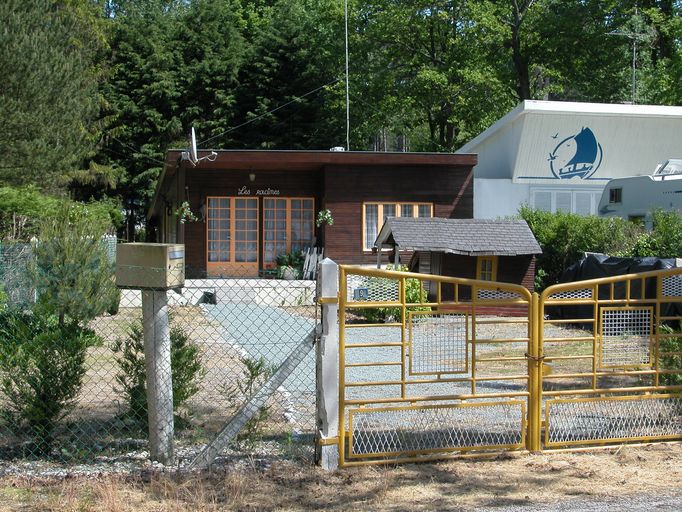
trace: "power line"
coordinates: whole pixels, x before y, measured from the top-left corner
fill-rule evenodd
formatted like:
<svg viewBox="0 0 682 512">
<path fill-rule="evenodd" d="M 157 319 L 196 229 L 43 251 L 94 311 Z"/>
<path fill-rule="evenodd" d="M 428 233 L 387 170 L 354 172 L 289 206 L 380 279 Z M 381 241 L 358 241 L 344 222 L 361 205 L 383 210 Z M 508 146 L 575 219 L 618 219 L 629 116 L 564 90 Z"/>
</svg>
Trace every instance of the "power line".
<svg viewBox="0 0 682 512">
<path fill-rule="evenodd" d="M 133 152 L 141 157 L 159 164 L 165 165 L 165 161 L 160 160 L 150 156 L 146 155 L 139 150 L 135 148 L 131 145 L 124 142 L 114 136 L 109 134 L 108 136 L 123 146 L 124 146 L 133 151 Z"/>
<path fill-rule="evenodd" d="M 338 82 L 342 79 L 336 78 L 332 81 L 322 85 L 300 96 L 295 97 L 291 100 L 279 106 L 256 117 L 229 129 L 219 134 L 199 142 L 202 145 L 210 142 L 222 137 L 227 134 L 254 122 L 272 113 L 281 109 L 306 97 L 317 92 L 322 89 Z"/>
<path fill-rule="evenodd" d="M 229 129 L 219 134 L 199 142 L 199 144 L 205 144 L 256 121 L 266 116 L 298 101 L 319 91 L 324 88 L 341 81 L 341 78 L 335 78 L 335 79 L 312 90 L 300 96 L 295 97 L 291 100 L 256 117 Z M 131 150 L 140 157 L 161 165 L 165 165 L 164 161 L 155 158 L 144 154 L 140 150 L 129 144 L 122 141 L 116 137 L 109 134 L 108 136 L 123 146 Z M 127 156 L 122 153 L 118 153 L 122 156 Z M 106 148 L 111 151 L 111 147 Z"/>
</svg>

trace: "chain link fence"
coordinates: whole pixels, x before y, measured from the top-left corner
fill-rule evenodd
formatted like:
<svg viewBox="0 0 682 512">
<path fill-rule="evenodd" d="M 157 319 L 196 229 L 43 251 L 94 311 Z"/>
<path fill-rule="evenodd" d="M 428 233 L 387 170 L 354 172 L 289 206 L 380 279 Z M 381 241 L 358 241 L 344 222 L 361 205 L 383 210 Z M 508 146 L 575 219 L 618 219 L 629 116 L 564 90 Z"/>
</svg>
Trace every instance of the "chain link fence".
<svg viewBox="0 0 682 512">
<path fill-rule="evenodd" d="M 49 291 L 36 267 L 32 246 L 3 244 L 0 248 L 0 317 L 0 460 L 41 460 L 71 463 L 147 464 L 150 458 L 149 435 L 173 435 L 173 465 L 189 465 L 271 377 L 299 343 L 314 331 L 318 316 L 315 281 L 239 278 L 188 279 L 180 290 L 142 292 L 114 287 L 111 243 L 105 245 L 109 285 L 100 287 L 100 296 L 88 296 L 78 287 L 88 286 L 87 269 L 66 266 L 57 272 L 58 291 Z M 313 349 L 249 420 L 227 446 L 220 446 L 219 456 L 255 455 L 312 457 L 315 422 L 315 360 Z M 145 360 L 145 335 L 167 340 L 171 366 Z M 156 416 L 148 414 L 147 387 L 160 384 L 155 396 L 164 404 Z M 67 313 L 48 307 L 51 300 L 69 302 Z M 147 379 L 150 366 L 162 380 L 149 383 Z M 160 350 L 153 342 L 147 350 Z M 94 311 L 92 317 L 77 312 Z M 149 425 L 149 420 L 165 422 Z"/>
</svg>

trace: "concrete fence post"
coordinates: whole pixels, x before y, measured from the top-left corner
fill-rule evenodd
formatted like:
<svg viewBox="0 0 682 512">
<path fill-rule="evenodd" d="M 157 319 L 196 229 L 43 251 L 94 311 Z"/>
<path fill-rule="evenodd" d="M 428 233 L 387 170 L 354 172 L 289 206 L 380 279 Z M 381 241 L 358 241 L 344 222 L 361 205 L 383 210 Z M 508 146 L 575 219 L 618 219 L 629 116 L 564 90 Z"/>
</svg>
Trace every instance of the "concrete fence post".
<svg viewBox="0 0 682 512">
<path fill-rule="evenodd" d="M 168 311 L 168 300 L 166 291 L 152 290 L 142 290 L 142 300 L 144 335 L 144 350 L 145 356 L 149 433 L 150 453 L 151 459 L 167 464 L 173 461 L 173 445 L 174 429 L 170 329 Z"/>
<path fill-rule="evenodd" d="M 339 334 L 338 311 L 338 292 L 339 288 L 338 265 L 326 257 L 319 265 L 318 276 L 318 299 L 322 306 L 320 339 L 316 346 L 316 423 L 317 429 L 315 462 L 325 470 L 335 470 L 339 463 L 338 437 L 339 381 Z"/>
</svg>

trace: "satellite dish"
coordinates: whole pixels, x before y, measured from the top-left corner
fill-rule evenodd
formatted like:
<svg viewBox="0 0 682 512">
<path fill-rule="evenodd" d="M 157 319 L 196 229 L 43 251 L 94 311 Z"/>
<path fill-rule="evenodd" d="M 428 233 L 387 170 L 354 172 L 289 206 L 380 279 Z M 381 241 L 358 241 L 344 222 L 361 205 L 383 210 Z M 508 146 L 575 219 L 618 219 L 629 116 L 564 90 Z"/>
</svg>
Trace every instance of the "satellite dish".
<svg viewBox="0 0 682 512">
<path fill-rule="evenodd" d="M 216 152 L 212 151 L 207 155 L 201 158 L 198 157 L 198 152 L 197 148 L 196 135 L 194 127 L 191 127 L 190 138 L 190 147 L 188 156 L 189 160 L 194 167 L 200 162 L 204 160 L 215 161 L 217 154 Z"/>
<path fill-rule="evenodd" d="M 196 136 L 194 127 L 191 127 L 190 140 L 190 161 L 194 164 L 198 163 L 197 145 L 196 140 Z"/>
</svg>

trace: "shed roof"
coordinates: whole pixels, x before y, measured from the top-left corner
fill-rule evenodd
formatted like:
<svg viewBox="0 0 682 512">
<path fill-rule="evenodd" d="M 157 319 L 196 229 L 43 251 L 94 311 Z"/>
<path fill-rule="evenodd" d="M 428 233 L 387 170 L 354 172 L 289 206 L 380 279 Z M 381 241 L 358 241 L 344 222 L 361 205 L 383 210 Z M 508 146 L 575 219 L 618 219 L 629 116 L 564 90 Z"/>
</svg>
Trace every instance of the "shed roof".
<svg viewBox="0 0 682 512">
<path fill-rule="evenodd" d="M 389 217 L 384 224 L 375 242 L 376 247 L 390 245 L 402 250 L 440 252 L 472 256 L 498 255 L 511 256 L 541 254 L 542 250 L 526 222 L 522 220 L 456 219 L 432 218 L 407 218 Z"/>
</svg>

